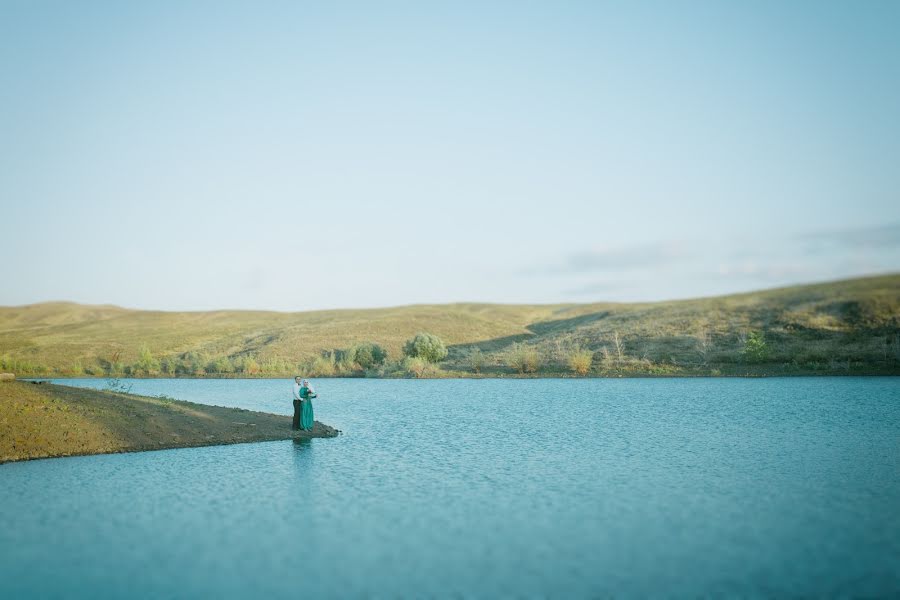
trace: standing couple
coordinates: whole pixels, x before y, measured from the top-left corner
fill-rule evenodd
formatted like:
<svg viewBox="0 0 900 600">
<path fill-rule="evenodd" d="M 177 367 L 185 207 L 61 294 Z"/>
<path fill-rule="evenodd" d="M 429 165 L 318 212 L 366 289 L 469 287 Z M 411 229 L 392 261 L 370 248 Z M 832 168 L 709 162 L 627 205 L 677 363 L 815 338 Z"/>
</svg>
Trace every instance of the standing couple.
<svg viewBox="0 0 900 600">
<path fill-rule="evenodd" d="M 300 429 L 307 431 L 312 429 L 314 421 L 313 409 L 311 399 L 316 397 L 316 393 L 307 380 L 297 376 L 294 381 L 293 388 L 293 400 L 294 412 L 292 426 L 293 431 Z"/>
</svg>

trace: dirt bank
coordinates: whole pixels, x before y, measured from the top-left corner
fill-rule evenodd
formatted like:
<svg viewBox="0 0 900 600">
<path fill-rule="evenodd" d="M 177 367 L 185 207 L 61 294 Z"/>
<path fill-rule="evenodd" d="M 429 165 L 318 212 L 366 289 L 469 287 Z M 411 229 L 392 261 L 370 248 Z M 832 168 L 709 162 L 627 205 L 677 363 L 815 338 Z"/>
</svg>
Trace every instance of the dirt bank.
<svg viewBox="0 0 900 600">
<path fill-rule="evenodd" d="M 241 409 L 210 406 L 175 400 L 155 398 L 57 385 L 47 383 L 39 385 L 16 381 L 0 382 L 0 463 L 38 458 L 151 450 L 290 439 L 301 439 L 336 436 L 340 432 L 316 421 L 312 432 L 292 432 L 290 417 Z"/>
</svg>

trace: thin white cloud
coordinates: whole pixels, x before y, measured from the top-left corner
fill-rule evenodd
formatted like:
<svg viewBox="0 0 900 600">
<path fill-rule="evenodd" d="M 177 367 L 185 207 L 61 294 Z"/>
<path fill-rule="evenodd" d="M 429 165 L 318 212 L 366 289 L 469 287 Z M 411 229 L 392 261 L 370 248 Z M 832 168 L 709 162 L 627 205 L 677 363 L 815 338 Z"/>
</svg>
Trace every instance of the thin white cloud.
<svg viewBox="0 0 900 600">
<path fill-rule="evenodd" d="M 588 249 L 562 258 L 554 265 L 529 274 L 550 276 L 563 284 L 562 295 L 576 299 L 589 296 L 606 300 L 660 299 L 742 291 L 759 288 L 900 271 L 900 224 L 766 238 L 765 236 L 727 239 L 662 242 L 640 245 Z"/>
</svg>

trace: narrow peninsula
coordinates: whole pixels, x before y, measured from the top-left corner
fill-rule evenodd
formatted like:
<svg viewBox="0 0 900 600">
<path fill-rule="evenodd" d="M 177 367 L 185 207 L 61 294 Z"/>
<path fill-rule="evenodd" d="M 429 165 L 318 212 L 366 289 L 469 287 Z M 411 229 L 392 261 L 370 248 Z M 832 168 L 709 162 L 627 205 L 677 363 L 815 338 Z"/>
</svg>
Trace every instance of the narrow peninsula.
<svg viewBox="0 0 900 600">
<path fill-rule="evenodd" d="M 128 452 L 280 440 L 334 437 L 340 432 L 317 421 L 311 431 L 291 431 L 291 417 L 241 409 L 204 405 L 165 398 L 157 398 L 44 383 L 39 385 L 20 381 L 2 381 L 0 385 L 0 463 L 51 457 Z"/>
</svg>

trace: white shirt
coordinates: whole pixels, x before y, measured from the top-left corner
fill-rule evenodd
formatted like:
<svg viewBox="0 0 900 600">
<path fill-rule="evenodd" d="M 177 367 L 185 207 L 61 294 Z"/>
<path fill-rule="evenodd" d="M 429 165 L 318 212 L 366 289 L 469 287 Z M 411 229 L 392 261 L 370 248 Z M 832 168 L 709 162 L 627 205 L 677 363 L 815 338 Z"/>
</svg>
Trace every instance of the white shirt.
<svg viewBox="0 0 900 600">
<path fill-rule="evenodd" d="M 293 398 L 296 400 L 300 400 L 299 391 L 301 389 L 301 385 L 295 381 L 293 384 Z"/>
</svg>

